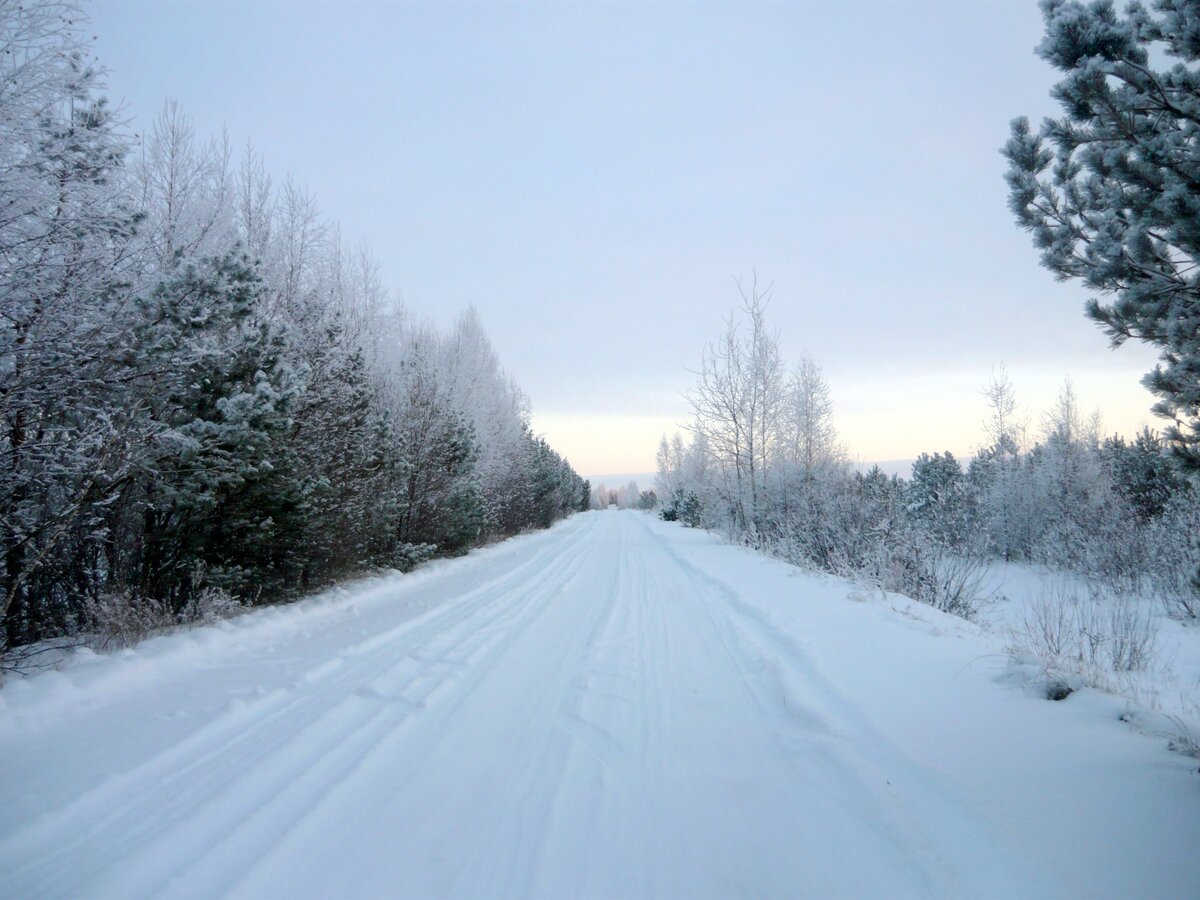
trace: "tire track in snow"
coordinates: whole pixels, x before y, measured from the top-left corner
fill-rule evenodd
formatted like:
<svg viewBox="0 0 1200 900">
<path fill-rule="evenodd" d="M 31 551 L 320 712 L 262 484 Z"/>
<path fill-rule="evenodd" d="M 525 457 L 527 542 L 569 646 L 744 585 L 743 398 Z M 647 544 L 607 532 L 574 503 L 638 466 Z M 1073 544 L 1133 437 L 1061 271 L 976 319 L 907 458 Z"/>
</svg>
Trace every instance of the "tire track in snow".
<svg viewBox="0 0 1200 900">
<path fill-rule="evenodd" d="M 765 610 L 636 515 L 602 513 L 567 522 L 504 560 L 500 573 L 446 567 L 446 584 L 463 593 L 397 626 L 384 605 L 330 637 L 291 645 L 283 685 L 184 730 L 175 742 L 0 837 L 1 895 L 48 896 L 532 896 L 984 895 L 1018 893 L 994 860 L 1007 849 L 981 826 L 982 817 L 916 761 L 904 758 L 863 710 L 828 678 L 795 636 L 775 628 Z M 233 652 L 210 658 L 217 671 L 254 673 L 252 662 Z"/>
<path fill-rule="evenodd" d="M 301 886 L 306 878 L 293 872 L 297 853 L 326 834 L 329 822 L 343 823 L 343 830 L 383 830 L 378 822 L 392 814 L 396 832 L 404 834 L 401 848 L 386 848 L 414 861 L 411 868 L 399 861 L 383 868 L 401 877 L 408 871 L 407 894 L 477 896 L 483 883 L 492 894 L 517 895 L 525 893 L 537 858 L 536 845 L 545 823 L 545 809 L 553 802 L 567 745 L 554 728 L 554 711 L 603 607 L 571 608 L 572 584 L 580 578 L 578 567 L 551 586 L 544 612 L 515 629 L 501 652 L 475 670 L 479 676 L 457 693 L 457 703 L 443 705 L 440 717 L 422 720 L 420 732 L 389 734 L 373 752 L 370 764 L 357 773 L 358 787 L 329 797 L 328 807 L 301 824 L 248 871 L 235 887 L 233 896 L 258 896 L 280 883 Z M 417 831 L 405 831 L 406 821 L 394 812 L 402 807 L 421 811 L 427 817 Z M 517 762 L 510 770 L 489 771 L 482 753 Z M 392 801 L 381 805 L 374 785 L 386 783 Z M 362 867 L 379 869 L 379 854 L 366 853 Z M 469 819 L 473 845 L 457 833 Z M 372 887 L 387 893 L 389 878 Z M 431 865 L 449 852 L 455 859 Z M 397 760 L 403 760 L 403 774 L 394 771 Z M 465 845 L 443 850 L 450 841 Z M 474 881 L 461 885 L 463 875 Z"/>
<path fill-rule="evenodd" d="M 265 786 L 268 799 L 292 776 L 333 751 L 357 731 L 394 728 L 419 709 L 457 669 L 444 666 L 441 678 L 430 678 L 435 664 L 413 665 L 411 654 L 451 633 L 459 638 L 436 652 L 443 657 L 488 638 L 499 641 L 510 635 L 514 620 L 538 611 L 524 600 L 544 586 L 553 588 L 560 571 L 585 555 L 588 530 L 577 525 L 504 575 L 488 580 L 453 603 L 343 650 L 339 657 L 298 676 L 291 690 L 279 689 L 248 703 L 236 702 L 225 715 L 129 771 L 122 772 L 58 810 L 47 811 L 34 822 L 0 839 L 0 865 L 10 886 L 29 884 L 28 895 L 71 894 L 79 877 L 94 879 L 118 861 L 88 858 L 88 848 L 100 834 L 121 834 L 123 847 L 132 857 L 148 845 L 167 844 L 177 829 L 193 827 L 199 810 L 218 807 L 233 791 L 230 781 L 244 792 L 236 809 L 259 807 Z M 429 681 L 425 696 L 391 710 L 355 692 L 393 674 L 410 674 Z M 271 765 L 288 759 L 290 742 L 317 735 L 311 750 L 272 770 Z M 137 893 L 124 873 L 112 878 L 115 895 Z M 148 867 L 156 872 L 168 871 L 170 863 L 161 858 Z M 461 664 L 468 667 L 474 659 L 469 653 Z M 38 847 L 54 849 L 39 857 Z"/>
<path fill-rule="evenodd" d="M 916 761 L 906 756 L 864 715 L 856 703 L 818 670 L 800 642 L 774 625 L 762 610 L 742 597 L 736 589 L 696 567 L 661 539 L 658 544 L 680 570 L 695 582 L 707 619 L 720 636 L 726 655 L 740 673 L 740 680 L 767 729 L 775 732 L 793 767 L 811 773 L 815 756 L 824 772 L 837 774 L 836 797 L 842 802 L 849 798 L 862 805 L 861 821 L 870 824 L 881 840 L 905 851 L 924 884 L 921 894 L 944 896 L 1027 896 L 1030 887 L 1014 884 L 1003 853 L 996 853 L 1004 841 L 982 825 L 982 819 L 965 817 L 962 810 L 970 806 Z M 952 846 L 957 852 L 953 859 L 945 851 Z M 640 522 L 653 539 L 653 531 Z"/>
<path fill-rule="evenodd" d="M 321 818 L 325 807 L 334 803 L 350 781 L 372 781 L 371 766 L 388 770 L 390 785 L 394 790 L 419 774 L 426 755 L 433 751 L 429 734 L 436 735 L 480 681 L 532 623 L 542 617 L 557 594 L 561 582 L 571 578 L 587 554 L 580 540 L 532 581 L 505 594 L 508 611 L 479 631 L 472 630 L 473 621 L 458 622 L 453 630 L 436 636 L 417 657 L 424 660 L 416 680 L 428 684 L 426 692 L 416 700 L 394 694 L 408 679 L 396 680 L 390 672 L 372 682 L 366 695 L 361 688 L 354 696 L 380 702 L 383 708 L 371 727 L 346 738 L 326 767 L 329 771 L 306 771 L 288 788 L 293 796 L 284 810 L 269 804 L 218 841 L 223 852 L 212 853 L 172 879 L 182 892 L 191 893 L 197 883 L 219 882 L 222 893 L 237 886 L 237 881 L 290 841 L 300 853 L 305 844 L 319 839 Z M 404 760 L 405 778 L 395 778 L 396 759 Z M 388 715 L 387 706 L 399 704 L 399 715 Z M 292 841 L 293 834 L 309 831 L 310 836 Z M 411 708 L 419 709 L 420 716 L 408 715 Z M 247 844 L 250 833 L 258 836 Z"/>
</svg>

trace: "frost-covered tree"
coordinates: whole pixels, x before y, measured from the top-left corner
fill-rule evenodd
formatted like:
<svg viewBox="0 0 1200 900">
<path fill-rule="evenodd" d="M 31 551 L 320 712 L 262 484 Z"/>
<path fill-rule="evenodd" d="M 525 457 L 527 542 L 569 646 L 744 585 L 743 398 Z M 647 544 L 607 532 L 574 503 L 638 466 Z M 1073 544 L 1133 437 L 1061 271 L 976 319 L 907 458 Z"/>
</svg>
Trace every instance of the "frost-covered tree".
<svg viewBox="0 0 1200 900">
<path fill-rule="evenodd" d="M 788 383 L 783 420 L 782 448 L 786 459 L 808 479 L 814 478 L 820 472 L 840 462 L 842 455 L 833 421 L 833 408 L 830 389 L 819 366 L 811 357 L 804 356 L 796 365 Z"/>
<path fill-rule="evenodd" d="M 1020 414 L 1016 391 L 1004 365 L 1000 364 L 992 373 L 991 377 L 981 392 L 987 401 L 988 413 L 984 426 L 990 446 L 1001 453 L 1015 454 L 1025 446 L 1026 426 Z"/>
<path fill-rule="evenodd" d="M 780 418 L 780 432 L 776 450 L 776 463 L 772 476 L 772 517 L 779 527 L 787 522 L 789 527 L 796 527 L 796 518 L 811 509 L 812 496 L 819 481 L 839 472 L 845 461 L 834 426 L 831 393 L 820 367 L 812 358 L 805 356 L 796 364 L 786 386 Z"/>
<path fill-rule="evenodd" d="M 759 293 L 756 285 L 748 292 L 742 291 L 744 323 L 731 316 L 721 339 L 706 349 L 693 391 L 688 395 L 695 415 L 690 430 L 702 437 L 721 475 L 720 488 L 724 511 L 734 532 L 754 538 L 764 526 L 770 465 L 778 446 L 783 381 L 778 339 L 766 326 L 765 312 L 770 292 Z"/>
<path fill-rule="evenodd" d="M 1077 278 L 1101 296 L 1088 302 L 1087 314 L 1100 324 L 1116 346 L 1133 337 L 1159 348 L 1161 363 L 1143 381 L 1159 398 L 1154 411 L 1172 421 L 1166 432 L 1177 458 L 1189 471 L 1200 473 L 1200 150 L 1196 139 L 1200 123 L 1200 42 L 1196 39 L 1199 15 L 1193 0 L 1156 0 L 1149 6 L 1134 1 L 1121 15 L 1110 1 L 1042 0 L 1047 32 L 1036 53 L 1064 74 L 1052 93 L 1062 107 L 1062 117 L 1045 121 L 1035 133 L 1023 116 L 1012 123 L 1012 134 L 1003 151 L 1009 162 L 1010 206 L 1022 227 L 1032 233 L 1044 265 L 1062 279 Z"/>
<path fill-rule="evenodd" d="M 100 73 L 73 23 L 78 10 L 67 3 L 0 4 L 0 208 L 0 544 L 0 599 L 8 642 L 28 641 L 60 626 L 69 615 L 65 578 L 77 571 L 96 524 L 93 511 L 128 474 L 131 420 L 137 411 L 124 394 L 123 361 L 128 350 L 119 324 L 128 303 L 127 283 L 131 275 L 131 240 L 139 216 L 117 191 L 129 142 L 117 130 L 112 113 L 100 94 Z"/>
<path fill-rule="evenodd" d="M 930 528 L 939 539 L 950 545 L 959 545 L 965 536 L 969 512 L 967 508 L 967 487 L 961 465 L 950 452 L 943 453 L 923 453 L 913 462 L 911 478 L 907 487 L 908 512 L 918 521 Z"/>
<path fill-rule="evenodd" d="M 669 520 L 676 520 L 678 509 L 684 502 L 687 486 L 684 476 L 684 469 L 685 446 L 681 435 L 676 433 L 669 439 L 664 433 L 656 453 L 657 472 L 655 482 L 657 492 Z"/>
<path fill-rule="evenodd" d="M 1169 465 L 1167 450 L 1159 436 L 1148 428 L 1144 428 L 1129 442 L 1119 435 L 1114 435 L 1103 442 L 1102 453 L 1115 489 L 1128 503 L 1140 522 L 1147 523 L 1162 515 L 1171 498 L 1182 494 L 1186 489 L 1186 484 L 1180 477 L 1176 469 Z"/>
<path fill-rule="evenodd" d="M 639 508 L 641 501 L 641 492 L 635 481 L 630 481 L 623 487 L 618 489 L 617 496 L 618 506 L 623 509 L 632 509 Z"/>
<path fill-rule="evenodd" d="M 609 502 L 610 491 L 602 481 L 591 489 L 590 503 L 589 505 L 591 510 L 602 510 L 607 509 Z"/>
<path fill-rule="evenodd" d="M 261 260 L 265 257 L 271 244 L 273 209 L 272 182 L 261 156 L 252 145 L 248 144 L 242 158 L 241 164 L 235 178 L 235 216 L 241 237 L 249 253 L 253 258 Z"/>
<path fill-rule="evenodd" d="M 394 527 L 401 546 L 433 545 L 448 553 L 462 550 L 476 538 L 484 525 L 475 463 L 478 455 L 473 430 L 448 400 L 445 371 L 439 366 L 439 335 L 429 326 L 408 330 L 398 336 L 400 343 L 389 350 L 393 356 L 386 389 L 393 431 L 404 468 L 397 522 Z"/>
<path fill-rule="evenodd" d="M 450 333 L 415 325 L 387 301 L 375 259 L 363 248 L 348 252 L 310 193 L 289 179 L 277 193 L 261 159 L 250 147 L 236 172 L 226 140 L 200 140 L 178 105 L 167 103 L 137 155 L 101 95 L 100 74 L 81 35 L 85 20 L 73 4 L 0 2 L 0 621 L 0 649 L 86 629 L 126 637 L 243 604 L 278 601 L 351 572 L 398 567 L 554 521 L 587 504 L 588 486 L 529 426 L 528 401 L 500 367 L 476 314 L 468 312 Z"/>
<path fill-rule="evenodd" d="M 484 329 L 480 315 L 473 307 L 461 314 L 449 335 L 437 340 L 439 363 L 445 373 L 445 387 L 448 402 L 473 431 L 479 448 L 477 467 L 485 520 L 484 527 L 489 534 L 504 533 L 503 520 L 513 513 L 504 509 L 512 493 L 513 473 L 529 463 L 529 404 L 524 394 L 503 369 Z"/>
<path fill-rule="evenodd" d="M 328 255 L 329 227 L 322 217 L 314 195 L 289 177 L 275 201 L 269 243 L 266 247 L 261 263 L 268 292 L 267 309 L 274 318 L 297 320 L 310 316 L 310 307 L 320 302 Z"/>
<path fill-rule="evenodd" d="M 145 219 L 139 233 L 147 244 L 147 255 L 157 271 L 169 270 L 177 257 L 195 259 L 223 254 L 235 241 L 234 190 L 230 171 L 231 153 L 226 139 L 198 142 L 191 123 L 176 101 L 168 99 L 154 120 L 133 168 L 138 205 Z"/>
<path fill-rule="evenodd" d="M 181 608 L 195 591 L 208 584 L 239 594 L 274 595 L 297 582 L 306 550 L 301 541 L 302 500 L 294 446 L 288 446 L 290 416 L 298 389 L 288 367 L 284 337 L 260 316 L 261 283 L 247 259 L 233 255 L 180 266 L 141 301 L 141 319 L 132 324 L 150 368 L 144 393 L 149 419 L 156 425 L 144 449 L 145 474 L 136 504 L 141 519 L 130 550 L 133 589 Z"/>
</svg>

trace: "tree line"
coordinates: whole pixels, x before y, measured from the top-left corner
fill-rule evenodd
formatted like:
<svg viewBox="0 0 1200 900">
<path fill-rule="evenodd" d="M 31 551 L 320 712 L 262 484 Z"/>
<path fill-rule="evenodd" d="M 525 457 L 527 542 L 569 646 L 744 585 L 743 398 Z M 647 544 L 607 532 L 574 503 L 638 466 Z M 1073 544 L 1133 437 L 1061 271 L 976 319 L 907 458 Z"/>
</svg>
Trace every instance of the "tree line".
<svg viewBox="0 0 1200 900">
<path fill-rule="evenodd" d="M 1028 561 L 1071 572 L 1109 591 L 1160 596 L 1180 618 L 1200 619 L 1200 585 L 1192 577 L 1200 558 L 1200 509 L 1195 490 L 1161 436 L 1147 428 L 1131 439 L 1102 433 L 1098 415 L 1084 416 L 1069 381 L 1036 429 L 1020 413 L 1014 387 L 1001 367 L 982 392 L 988 412 L 985 444 L 965 464 L 948 452 L 921 453 L 908 478 L 855 467 L 837 436 L 829 387 L 818 365 L 807 357 L 789 370 L 781 356 L 778 337 L 766 324 L 766 299 L 753 289 L 744 296 L 741 317 L 731 317 L 721 338 L 706 350 L 691 397 L 694 415 L 687 434 L 663 438 L 658 450 L 657 490 L 664 518 L 718 531 L 802 565 L 856 578 L 922 600 L 949 612 L 970 616 L 980 596 L 984 567 L 989 560 Z"/>
<path fill-rule="evenodd" d="M 591 489 L 590 508 L 594 510 L 603 510 L 614 506 L 620 509 L 638 509 L 646 511 L 654 509 L 658 503 L 656 493 L 652 490 L 641 491 L 635 481 L 630 481 L 625 486 L 618 488 L 609 488 L 602 482 Z"/>
<path fill-rule="evenodd" d="M 4 647 L 85 631 L 122 632 L 218 615 L 232 608 L 287 599 L 348 574 L 386 567 L 405 569 L 433 555 L 450 555 L 526 528 L 543 527 L 588 503 L 587 483 L 530 428 L 528 400 L 501 367 L 475 312 L 468 309 L 447 332 L 414 320 L 386 297 L 375 258 L 364 248 L 348 248 L 307 191 L 290 178 L 276 184 L 251 146 L 236 159 L 225 136 L 201 140 L 176 104 L 168 102 L 142 138 L 134 138 L 103 97 L 103 71 L 91 57 L 78 8 L 69 3 L 0 2 L 0 585 Z"/>
</svg>

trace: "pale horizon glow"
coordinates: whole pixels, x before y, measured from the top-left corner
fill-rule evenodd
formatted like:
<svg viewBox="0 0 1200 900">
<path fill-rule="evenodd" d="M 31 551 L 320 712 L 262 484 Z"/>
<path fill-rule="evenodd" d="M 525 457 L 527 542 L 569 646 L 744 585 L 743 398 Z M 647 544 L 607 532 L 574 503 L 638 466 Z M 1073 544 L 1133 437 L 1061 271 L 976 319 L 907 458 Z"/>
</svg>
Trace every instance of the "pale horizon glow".
<svg viewBox="0 0 1200 900">
<path fill-rule="evenodd" d="M 1066 376 L 1072 377 L 1084 412 L 1100 405 L 1107 430 L 1129 434 L 1155 421 L 1141 380 L 1155 354 L 1134 344 L 1111 353 L 1105 337 L 1083 315 L 1084 289 L 1054 281 L 1008 213 L 1000 150 L 1012 117 L 1052 115 L 1053 70 L 1032 55 L 1042 24 L 1035 0 L 806 3 L 418 3 L 251 0 L 98 0 L 87 5 L 111 96 L 143 132 L 167 97 L 177 99 L 203 139 L 227 129 L 233 148 L 253 141 L 278 185 L 290 173 L 311 191 L 350 245 L 366 242 L 381 260 L 386 284 L 414 315 L 446 323 L 474 304 L 502 362 L 532 400 L 534 427 L 582 473 L 653 472 L 658 439 L 687 420 L 691 369 L 738 301 L 735 278 L 775 284 L 768 316 L 791 363 L 806 351 L 822 366 L 832 390 L 837 428 L 854 459 L 893 461 L 943 449 L 965 456 L 982 444 L 983 387 L 993 366 L 1005 362 L 1034 429 Z"/>
<path fill-rule="evenodd" d="M 948 451 L 964 462 L 986 445 L 987 406 L 982 391 L 992 372 L 989 368 L 980 372 L 951 372 L 932 375 L 897 376 L 881 381 L 849 378 L 844 385 L 833 384 L 831 390 L 840 440 L 852 461 L 862 464 L 907 462 L 921 454 Z M 643 452 L 645 445 L 656 450 L 661 437 L 680 433 L 687 437 L 688 406 L 681 400 L 678 417 L 603 415 L 534 415 L 533 424 L 586 477 L 603 480 L 613 488 L 632 479 L 643 481 L 656 469 L 654 457 Z M 1102 435 L 1117 433 L 1130 437 L 1144 426 L 1159 428 L 1158 420 L 1149 410 L 1154 397 L 1121 367 L 1090 367 L 1056 377 L 1006 366 L 1020 403 L 1018 418 L 1024 424 L 1029 442 L 1039 439 L 1043 421 L 1069 377 L 1084 419 L 1100 411 Z M 923 406 L 906 402 L 911 396 L 936 396 L 952 400 Z"/>
</svg>

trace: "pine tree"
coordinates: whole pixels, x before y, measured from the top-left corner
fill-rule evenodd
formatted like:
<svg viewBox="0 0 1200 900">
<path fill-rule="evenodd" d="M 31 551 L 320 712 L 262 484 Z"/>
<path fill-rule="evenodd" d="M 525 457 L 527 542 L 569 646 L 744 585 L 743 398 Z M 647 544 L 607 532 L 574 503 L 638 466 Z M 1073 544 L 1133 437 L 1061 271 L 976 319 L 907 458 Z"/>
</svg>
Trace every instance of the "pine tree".
<svg viewBox="0 0 1200 900">
<path fill-rule="evenodd" d="M 1117 346 L 1132 337 L 1159 348 L 1161 363 L 1143 381 L 1159 398 L 1154 411 L 1172 422 L 1166 432 L 1178 460 L 1189 471 L 1200 474 L 1200 148 L 1200 41 L 1195 40 L 1200 18 L 1193 0 L 1155 0 L 1152 11 L 1136 2 L 1121 16 L 1107 0 L 1086 4 L 1072 0 L 1042 0 L 1046 34 L 1036 53 L 1065 75 L 1052 92 L 1062 108 L 1062 118 L 1045 121 L 1035 134 L 1024 117 L 1016 119 L 1003 153 L 1009 160 L 1010 205 L 1021 227 L 1032 233 L 1044 266 L 1063 279 L 1079 278 L 1085 286 L 1113 300 L 1091 299 L 1086 310 Z M 1175 62 L 1169 68 L 1153 69 L 1153 57 L 1161 52 Z"/>
<path fill-rule="evenodd" d="M 154 375 L 146 394 L 151 417 L 157 427 L 147 461 L 136 590 L 142 595 L 168 600 L 179 609 L 196 589 L 209 584 L 249 598 L 274 597 L 298 580 L 302 567 L 301 518 L 303 498 L 293 446 L 287 440 L 291 412 L 299 389 L 285 359 L 285 336 L 259 316 L 261 283 L 247 258 L 233 254 L 199 262 L 183 262 L 143 299 L 138 343 Z"/>
<path fill-rule="evenodd" d="M 1145 427 L 1130 443 L 1116 435 L 1105 440 L 1102 450 L 1115 489 L 1128 503 L 1140 522 L 1147 523 L 1161 515 L 1171 498 L 1187 490 L 1187 484 L 1180 478 L 1176 469 L 1169 464 L 1165 448 L 1157 434 Z"/>
<path fill-rule="evenodd" d="M 963 541 L 967 527 L 967 498 L 966 483 L 960 464 L 950 452 L 922 454 L 913 462 L 911 479 L 907 486 L 908 510 L 915 519 L 929 529 L 936 537 L 949 546 L 957 546 Z"/>
</svg>

